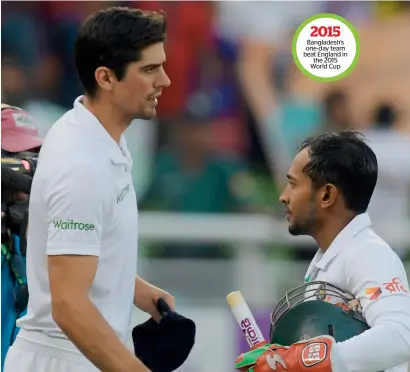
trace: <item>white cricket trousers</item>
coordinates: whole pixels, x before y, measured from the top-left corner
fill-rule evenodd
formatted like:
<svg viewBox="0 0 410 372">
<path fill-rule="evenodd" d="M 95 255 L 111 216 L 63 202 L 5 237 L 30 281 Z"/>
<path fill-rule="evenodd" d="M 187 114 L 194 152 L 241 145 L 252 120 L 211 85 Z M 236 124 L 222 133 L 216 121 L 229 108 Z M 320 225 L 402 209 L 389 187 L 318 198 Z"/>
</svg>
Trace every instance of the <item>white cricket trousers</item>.
<svg viewBox="0 0 410 372">
<path fill-rule="evenodd" d="M 98 372 L 99 370 L 95 367 L 82 355 L 29 341 L 17 337 L 13 345 L 10 347 L 6 356 L 3 372 Z"/>
</svg>

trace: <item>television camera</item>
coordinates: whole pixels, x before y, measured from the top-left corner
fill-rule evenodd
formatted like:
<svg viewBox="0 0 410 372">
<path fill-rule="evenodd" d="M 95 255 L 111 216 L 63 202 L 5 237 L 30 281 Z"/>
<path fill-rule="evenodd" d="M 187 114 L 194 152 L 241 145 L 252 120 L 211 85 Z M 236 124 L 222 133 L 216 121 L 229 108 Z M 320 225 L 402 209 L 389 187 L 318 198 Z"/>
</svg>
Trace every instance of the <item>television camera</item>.
<svg viewBox="0 0 410 372">
<path fill-rule="evenodd" d="M 38 154 L 30 152 L 14 153 L 12 154 L 2 151 L 1 166 L 2 200 L 1 199 L 2 222 L 1 243 L 7 245 L 13 242 L 10 241 L 12 235 L 18 236 L 20 240 L 20 250 L 22 255 L 25 256 L 26 248 L 26 235 L 28 223 L 28 212 L 29 198 L 33 176 L 37 165 Z"/>
</svg>

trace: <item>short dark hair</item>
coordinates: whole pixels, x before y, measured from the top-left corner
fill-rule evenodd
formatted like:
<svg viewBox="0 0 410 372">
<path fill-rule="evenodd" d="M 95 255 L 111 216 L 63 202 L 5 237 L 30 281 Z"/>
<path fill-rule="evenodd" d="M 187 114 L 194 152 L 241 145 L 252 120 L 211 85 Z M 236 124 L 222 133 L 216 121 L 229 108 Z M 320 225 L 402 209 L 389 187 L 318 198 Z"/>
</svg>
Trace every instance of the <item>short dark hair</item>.
<svg viewBox="0 0 410 372">
<path fill-rule="evenodd" d="M 344 198 L 347 208 L 356 213 L 364 213 L 367 209 L 369 204 L 377 182 L 378 172 L 378 165 L 376 156 L 372 149 L 367 145 L 364 137 L 361 133 L 353 131 L 344 131 L 339 133 L 323 134 L 309 138 L 300 145 L 299 151 L 308 148 L 308 153 L 310 157 L 310 161 L 306 164 L 303 170 L 310 178 L 315 188 L 321 187 L 328 183 L 335 185 L 341 192 Z"/>
<path fill-rule="evenodd" d="M 97 91 L 97 83 L 95 79 L 95 70 L 102 65 L 112 69 L 119 81 L 124 78 L 128 63 L 139 61 L 143 48 L 156 43 L 165 41 L 166 36 L 167 20 L 165 12 L 144 11 L 137 9 L 125 7 L 108 7 L 97 12 L 89 17 L 83 24 L 80 29 L 75 42 L 75 64 L 80 82 L 88 95 L 93 96 Z"/>
</svg>

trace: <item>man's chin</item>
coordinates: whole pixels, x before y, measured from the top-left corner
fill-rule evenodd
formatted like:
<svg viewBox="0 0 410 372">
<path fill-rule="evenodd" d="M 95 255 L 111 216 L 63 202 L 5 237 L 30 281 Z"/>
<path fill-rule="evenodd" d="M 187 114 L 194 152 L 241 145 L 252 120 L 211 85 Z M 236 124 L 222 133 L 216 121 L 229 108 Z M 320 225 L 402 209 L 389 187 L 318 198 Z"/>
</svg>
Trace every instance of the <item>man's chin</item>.
<svg viewBox="0 0 410 372">
<path fill-rule="evenodd" d="M 306 235 L 306 232 L 301 229 L 298 226 L 290 225 L 289 224 L 288 229 L 289 233 L 293 236 Z"/>
<path fill-rule="evenodd" d="M 155 108 L 151 108 L 153 109 L 148 109 L 143 111 L 138 114 L 137 119 L 146 120 L 150 120 L 156 117 L 157 113 Z"/>
<path fill-rule="evenodd" d="M 298 231 L 294 229 L 290 226 L 289 226 L 288 230 L 291 235 L 293 236 L 297 236 L 299 235 Z"/>
</svg>

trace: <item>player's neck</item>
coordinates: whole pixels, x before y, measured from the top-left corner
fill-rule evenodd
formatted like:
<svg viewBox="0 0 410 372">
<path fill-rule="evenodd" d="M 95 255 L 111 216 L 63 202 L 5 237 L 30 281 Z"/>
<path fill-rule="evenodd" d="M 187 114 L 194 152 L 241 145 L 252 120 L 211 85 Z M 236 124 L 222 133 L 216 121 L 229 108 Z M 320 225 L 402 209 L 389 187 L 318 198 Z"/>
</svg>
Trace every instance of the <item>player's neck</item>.
<svg viewBox="0 0 410 372">
<path fill-rule="evenodd" d="M 323 224 L 315 233 L 313 237 L 316 241 L 321 250 L 324 252 L 329 248 L 332 243 L 339 234 L 349 223 L 355 216 L 350 215 L 329 217 Z"/>
<path fill-rule="evenodd" d="M 120 142 L 121 136 L 131 123 L 130 119 L 125 117 L 118 112 L 113 106 L 99 100 L 92 100 L 87 97 L 83 97 L 82 103 L 100 122 L 105 129 L 118 145 Z"/>
</svg>

